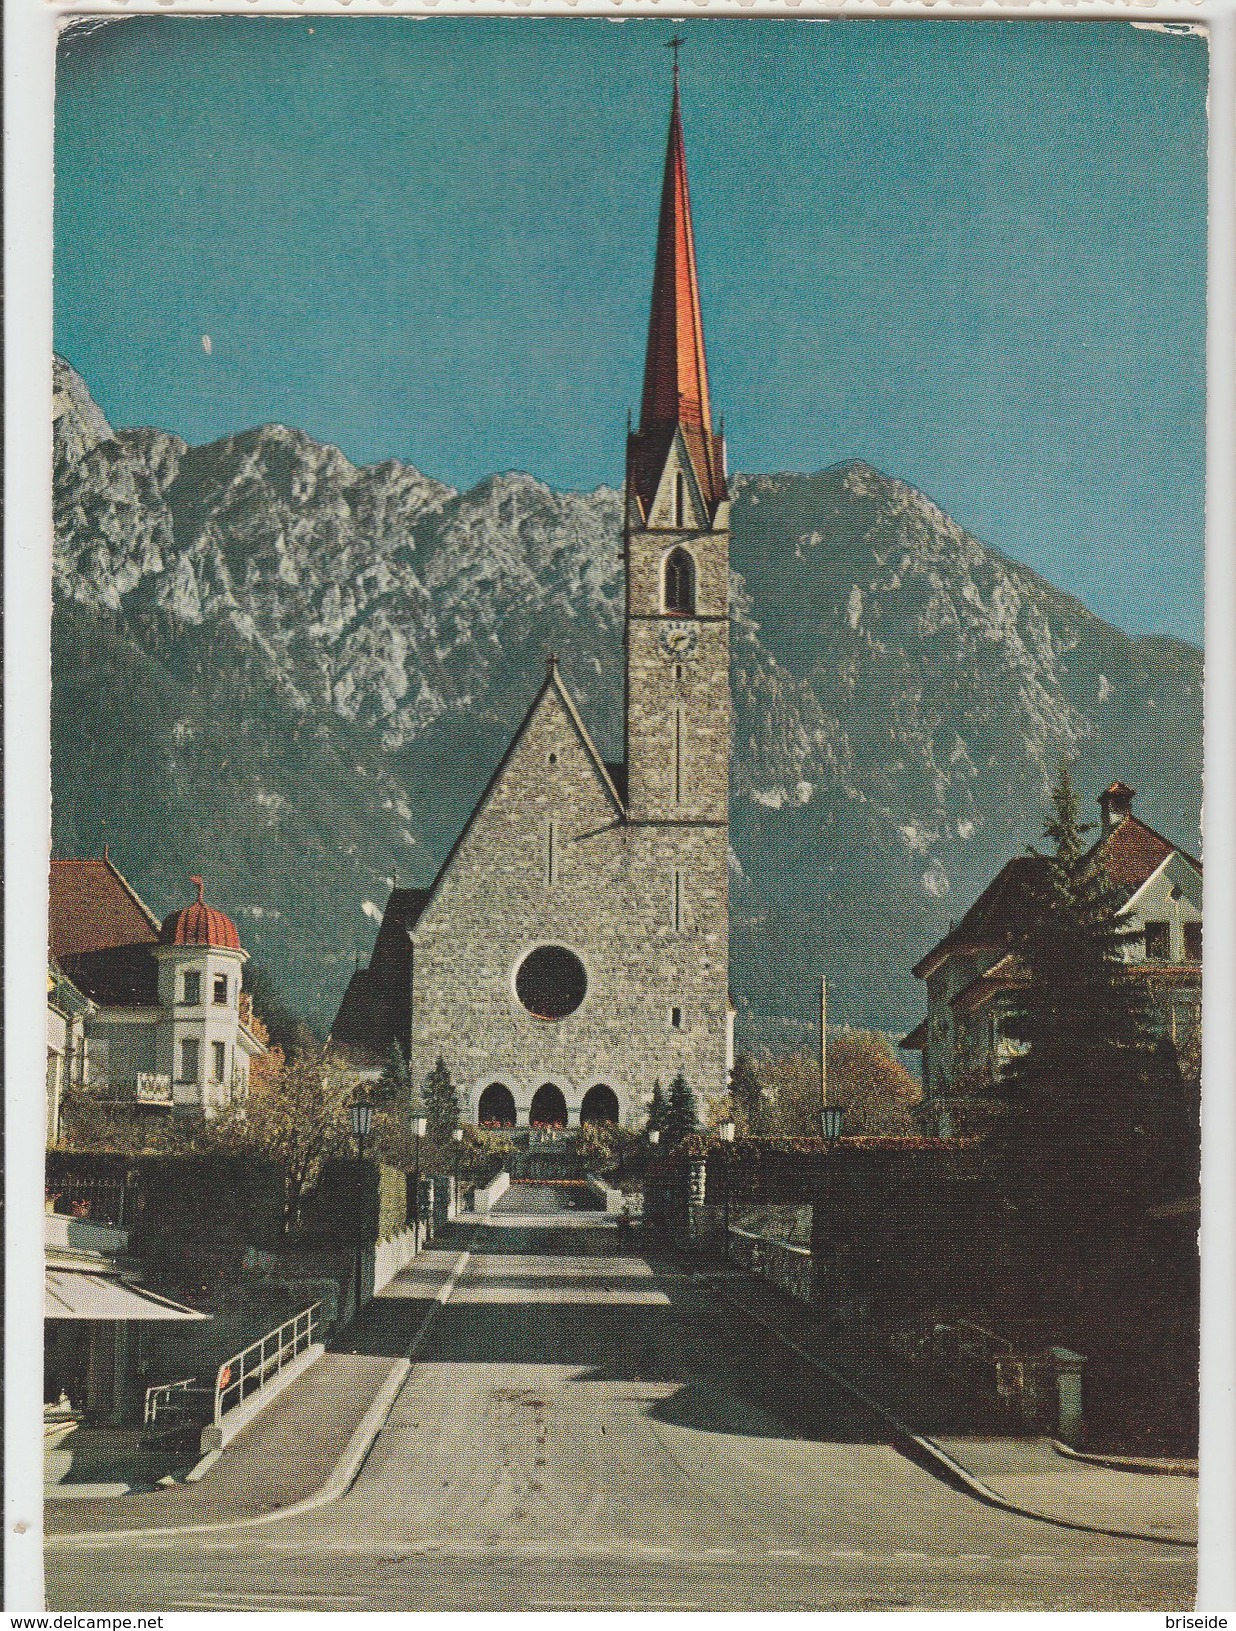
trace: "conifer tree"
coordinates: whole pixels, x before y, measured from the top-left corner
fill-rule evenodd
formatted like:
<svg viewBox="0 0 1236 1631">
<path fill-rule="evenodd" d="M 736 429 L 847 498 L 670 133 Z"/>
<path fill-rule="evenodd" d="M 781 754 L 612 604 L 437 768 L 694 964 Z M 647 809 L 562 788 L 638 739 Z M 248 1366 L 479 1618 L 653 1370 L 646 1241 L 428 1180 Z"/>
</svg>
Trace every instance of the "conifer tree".
<svg viewBox="0 0 1236 1631">
<path fill-rule="evenodd" d="M 1004 1067 L 998 1089 L 1007 1106 L 1000 1139 L 1010 1180 L 1037 1209 L 1070 1229 L 1129 1187 L 1154 1070 L 1147 1030 L 1144 991 L 1122 954 L 1131 933 L 1116 916 L 1121 900 L 1104 867 L 1101 848 L 1084 850 L 1077 801 L 1066 761 L 1061 762 L 1045 832 L 1055 852 L 1042 857 L 1030 909 L 1015 947 L 1025 979 L 1004 1029 L 1018 1050 Z"/>
<path fill-rule="evenodd" d="M 397 1039 L 393 1039 L 383 1068 L 381 1084 L 381 1095 L 392 1103 L 402 1107 L 409 1102 L 411 1080 L 404 1054 Z"/>
<path fill-rule="evenodd" d="M 429 1138 L 439 1144 L 447 1144 L 460 1120 L 460 1107 L 449 1069 L 440 1055 L 433 1068 L 426 1077 L 423 1095 L 423 1113 L 427 1116 Z"/>
<path fill-rule="evenodd" d="M 668 1105 L 658 1077 L 655 1081 L 648 1112 L 647 1126 L 648 1130 L 656 1130 L 664 1133 L 667 1127 Z"/>
<path fill-rule="evenodd" d="M 730 1082 L 731 1097 L 743 1131 L 749 1135 L 760 1136 L 767 1132 L 767 1115 L 763 1089 L 752 1058 L 747 1052 L 739 1052 L 736 1056 Z"/>
<path fill-rule="evenodd" d="M 696 1105 L 684 1073 L 680 1070 L 671 1082 L 666 1119 L 666 1137 L 669 1144 L 675 1145 L 698 1129 Z"/>
</svg>

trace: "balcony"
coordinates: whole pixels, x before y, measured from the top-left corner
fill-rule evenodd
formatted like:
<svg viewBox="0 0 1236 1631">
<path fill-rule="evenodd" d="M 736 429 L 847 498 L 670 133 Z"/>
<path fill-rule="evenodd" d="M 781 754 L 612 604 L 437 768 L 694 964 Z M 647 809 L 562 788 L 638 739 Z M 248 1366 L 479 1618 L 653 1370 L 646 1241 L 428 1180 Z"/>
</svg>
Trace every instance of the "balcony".
<svg viewBox="0 0 1236 1631">
<path fill-rule="evenodd" d="M 112 1105 L 134 1105 L 171 1106 L 173 1102 L 172 1082 L 169 1074 L 147 1072 L 114 1081 L 92 1082 L 88 1090 L 98 1102 Z"/>
</svg>

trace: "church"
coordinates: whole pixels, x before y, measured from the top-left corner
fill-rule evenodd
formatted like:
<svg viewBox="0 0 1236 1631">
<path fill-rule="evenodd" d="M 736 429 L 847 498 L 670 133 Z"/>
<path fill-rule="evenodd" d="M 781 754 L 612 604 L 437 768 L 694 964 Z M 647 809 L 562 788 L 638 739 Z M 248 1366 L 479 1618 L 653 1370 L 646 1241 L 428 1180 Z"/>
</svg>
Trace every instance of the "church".
<svg viewBox="0 0 1236 1631">
<path fill-rule="evenodd" d="M 484 1124 L 561 1126 L 599 1120 L 642 1126 L 654 1083 L 683 1072 L 699 1106 L 727 1088 L 732 1051 L 732 1008 L 728 998 L 729 504 L 723 437 L 713 429 L 676 65 L 640 415 L 627 440 L 624 542 L 626 588 L 624 760 L 603 761 L 555 658 L 513 739 L 429 889 L 392 891 L 370 966 L 354 974 L 332 1032 L 336 1043 L 384 1051 L 397 1039 L 419 1086 L 440 1057 L 449 1068 L 465 1121 Z"/>
</svg>

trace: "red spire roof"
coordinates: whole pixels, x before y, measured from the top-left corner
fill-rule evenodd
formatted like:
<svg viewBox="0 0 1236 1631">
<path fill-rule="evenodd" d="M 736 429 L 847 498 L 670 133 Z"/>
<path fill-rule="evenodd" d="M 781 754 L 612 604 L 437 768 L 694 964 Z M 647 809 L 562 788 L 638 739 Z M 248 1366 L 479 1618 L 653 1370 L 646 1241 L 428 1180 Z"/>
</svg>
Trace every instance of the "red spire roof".
<svg viewBox="0 0 1236 1631">
<path fill-rule="evenodd" d="M 171 914 L 164 920 L 160 938 L 165 945 L 210 947 L 237 950 L 241 950 L 238 932 L 232 921 L 222 912 L 204 903 L 204 880 L 195 875 L 190 880 L 197 888 L 196 899 L 189 906 Z"/>
<path fill-rule="evenodd" d="M 677 428 L 681 429 L 704 500 L 710 509 L 727 494 L 721 438 L 713 433 L 677 69 L 675 65 L 673 97 L 661 199 L 654 277 L 639 431 L 628 442 L 629 478 L 646 515 Z"/>
<path fill-rule="evenodd" d="M 678 82 L 676 69 L 660 210 L 659 227 L 640 425 L 641 431 L 665 423 L 711 432 L 711 421 L 706 364 Z"/>
</svg>

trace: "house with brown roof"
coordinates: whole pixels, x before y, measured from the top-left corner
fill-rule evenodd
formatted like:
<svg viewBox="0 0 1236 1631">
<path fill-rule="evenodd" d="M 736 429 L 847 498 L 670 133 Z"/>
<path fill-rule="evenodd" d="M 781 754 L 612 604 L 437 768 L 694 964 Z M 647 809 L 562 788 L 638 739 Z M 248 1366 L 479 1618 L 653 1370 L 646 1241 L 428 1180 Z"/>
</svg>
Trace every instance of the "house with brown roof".
<svg viewBox="0 0 1236 1631">
<path fill-rule="evenodd" d="M 899 1045 L 922 1054 L 923 1101 L 918 1112 L 927 1130 L 945 1137 L 979 1129 L 993 1112 L 989 1088 L 1016 1047 L 1005 1028 L 1025 973 L 1015 950 L 1035 908 L 1046 860 L 1032 854 L 1010 860 L 945 937 L 915 965 L 914 974 L 926 982 L 927 1016 Z M 1181 1047 L 1200 1020 L 1202 989 L 1202 864 L 1132 814 L 1133 788 L 1118 780 L 1099 796 L 1103 829 L 1090 854 L 1099 858 L 1121 898 L 1119 915 L 1130 932 L 1122 953 L 1145 982 L 1153 1029 Z"/>
<path fill-rule="evenodd" d="M 111 860 L 106 848 L 102 859 L 52 859 L 50 871 L 49 950 L 56 966 L 90 1004 L 84 1022 L 84 1062 L 79 1086 L 109 1106 L 138 1113 L 179 1113 L 209 1116 L 248 1091 L 250 1060 L 266 1050 L 253 1028 L 249 996 L 242 991 L 242 971 L 247 957 L 232 919 L 204 901 L 204 880 L 194 877 L 196 899 L 160 920 Z"/>
</svg>

